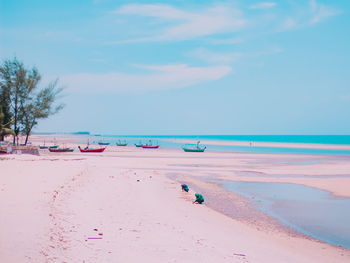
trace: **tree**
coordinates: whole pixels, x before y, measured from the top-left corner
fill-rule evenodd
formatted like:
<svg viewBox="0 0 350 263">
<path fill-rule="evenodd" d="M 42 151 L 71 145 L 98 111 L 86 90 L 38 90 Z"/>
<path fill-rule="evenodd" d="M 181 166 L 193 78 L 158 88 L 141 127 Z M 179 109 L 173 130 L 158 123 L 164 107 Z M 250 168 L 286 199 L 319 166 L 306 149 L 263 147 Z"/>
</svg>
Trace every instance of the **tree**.
<svg viewBox="0 0 350 263">
<path fill-rule="evenodd" d="M 46 118 L 63 108 L 63 104 L 56 106 L 53 105 L 62 89 L 58 89 L 57 86 L 58 81 L 51 82 L 46 88 L 39 88 L 41 77 L 37 69 L 34 66 L 31 70 L 26 69 L 23 63 L 14 58 L 13 60 L 8 60 L 4 61 L 0 68 L 0 83 L 1 87 L 0 100 L 3 104 L 5 117 L 3 118 L 12 119 L 13 130 L 15 134 L 13 142 L 18 144 L 18 136 L 20 132 L 24 133 L 26 136 L 26 144 L 29 135 L 39 119 Z"/>
<path fill-rule="evenodd" d="M 19 126 L 19 103 L 21 98 L 24 99 L 28 90 L 26 87 L 26 78 L 27 72 L 24 67 L 23 63 L 19 62 L 15 57 L 13 61 L 9 60 L 4 61 L 3 65 L 2 65 L 0 70 L 1 78 L 2 100 L 6 103 L 5 107 L 9 110 L 10 117 L 13 117 L 13 130 L 15 134 L 13 141 L 14 145 L 20 131 Z"/>
<path fill-rule="evenodd" d="M 3 123 L 9 123 L 11 120 L 11 118 L 9 106 L 9 99 L 8 94 L 9 94 L 6 90 L 1 88 L 0 91 L 0 110 L 2 115 L 3 113 Z M 3 86 L 0 81 L 0 87 L 2 87 Z"/>
<path fill-rule="evenodd" d="M 55 80 L 46 87 L 42 89 L 31 97 L 22 102 L 21 103 L 20 111 L 21 113 L 20 117 L 22 126 L 21 132 L 26 135 L 25 144 L 27 144 L 29 136 L 34 126 L 38 124 L 38 120 L 41 119 L 47 118 L 61 110 L 64 106 L 63 104 L 53 105 L 58 95 L 63 89 L 57 88 L 58 80 Z"/>
<path fill-rule="evenodd" d="M 12 135 L 14 136 L 15 134 L 13 130 L 9 128 L 6 128 L 6 126 L 10 125 L 10 122 L 6 123 L 4 123 L 4 118 L 5 116 L 2 110 L 2 105 L 0 105 L 0 141 L 4 141 L 4 137 L 7 135 Z"/>
</svg>

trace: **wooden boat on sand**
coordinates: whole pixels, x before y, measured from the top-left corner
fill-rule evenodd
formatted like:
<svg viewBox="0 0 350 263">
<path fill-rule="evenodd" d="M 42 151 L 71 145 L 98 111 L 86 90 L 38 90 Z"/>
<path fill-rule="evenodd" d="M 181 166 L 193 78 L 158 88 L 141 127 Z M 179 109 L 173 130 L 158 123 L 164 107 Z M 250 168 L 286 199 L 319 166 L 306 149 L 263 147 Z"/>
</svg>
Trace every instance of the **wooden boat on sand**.
<svg viewBox="0 0 350 263">
<path fill-rule="evenodd" d="M 159 148 L 159 145 L 142 145 L 142 148 L 149 149 L 155 149 Z"/>
<path fill-rule="evenodd" d="M 135 146 L 138 147 L 142 147 L 144 144 L 140 139 L 138 143 L 135 143 Z"/>
<path fill-rule="evenodd" d="M 58 147 L 58 145 L 51 146 L 47 146 L 43 145 L 44 146 L 39 146 L 40 149 L 57 149 Z"/>
<path fill-rule="evenodd" d="M 120 139 L 117 143 L 116 141 L 116 145 L 119 146 L 127 146 L 128 143 L 124 140 L 125 141 L 120 141 Z"/>
<path fill-rule="evenodd" d="M 186 152 L 204 152 L 206 148 L 206 146 L 202 147 L 198 144 L 200 144 L 200 141 L 198 141 L 197 144 L 188 144 L 182 147 L 182 149 Z"/>
<path fill-rule="evenodd" d="M 99 145 L 109 145 L 111 143 L 107 142 L 98 142 Z"/>
<path fill-rule="evenodd" d="M 74 150 L 74 149 L 66 147 L 62 148 L 49 148 L 49 151 L 52 152 L 73 152 Z"/>
<path fill-rule="evenodd" d="M 152 141 L 150 140 L 149 139 L 149 143 L 142 145 L 142 148 L 149 149 L 155 149 L 159 148 L 159 144 L 153 145 Z"/>
<path fill-rule="evenodd" d="M 78 147 L 80 151 L 80 152 L 84 152 L 85 153 L 90 152 L 92 153 L 95 152 L 93 153 L 102 152 L 106 149 L 106 147 L 102 148 L 89 148 L 87 147 L 83 149 L 79 146 Z"/>
</svg>

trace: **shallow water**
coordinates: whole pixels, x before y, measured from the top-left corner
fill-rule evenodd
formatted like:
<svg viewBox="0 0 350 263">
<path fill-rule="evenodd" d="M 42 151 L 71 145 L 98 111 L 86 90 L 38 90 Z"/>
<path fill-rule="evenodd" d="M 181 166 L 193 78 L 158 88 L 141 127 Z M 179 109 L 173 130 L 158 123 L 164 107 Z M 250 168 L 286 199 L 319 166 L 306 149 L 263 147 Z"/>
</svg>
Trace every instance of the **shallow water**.
<svg viewBox="0 0 350 263">
<path fill-rule="evenodd" d="M 254 201 L 256 207 L 299 232 L 335 245 L 340 245 L 350 249 L 350 198 L 343 199 L 336 197 L 327 192 L 313 188 L 299 185 L 283 183 L 238 182 L 222 181 L 216 181 L 225 189 L 242 195 Z"/>
</svg>

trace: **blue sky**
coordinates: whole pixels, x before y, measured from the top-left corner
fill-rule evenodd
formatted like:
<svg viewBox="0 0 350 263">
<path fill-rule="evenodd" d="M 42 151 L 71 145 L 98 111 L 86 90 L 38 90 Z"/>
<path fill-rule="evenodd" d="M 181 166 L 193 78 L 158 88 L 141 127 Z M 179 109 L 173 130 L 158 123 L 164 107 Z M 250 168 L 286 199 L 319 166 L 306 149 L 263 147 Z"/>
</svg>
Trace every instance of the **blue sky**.
<svg viewBox="0 0 350 263">
<path fill-rule="evenodd" d="M 314 0 L 255 1 L 193 1 L 189 0 L 157 1 L 76 0 L 44 1 L 0 0 L 0 58 L 4 59 L 16 57 L 29 66 L 36 66 L 43 75 L 42 85 L 58 77 L 65 88 L 62 100 L 66 105 L 65 109 L 49 119 L 40 122 L 35 131 L 54 132 L 87 131 L 104 134 L 350 134 L 350 51 L 350 1 Z"/>
</svg>

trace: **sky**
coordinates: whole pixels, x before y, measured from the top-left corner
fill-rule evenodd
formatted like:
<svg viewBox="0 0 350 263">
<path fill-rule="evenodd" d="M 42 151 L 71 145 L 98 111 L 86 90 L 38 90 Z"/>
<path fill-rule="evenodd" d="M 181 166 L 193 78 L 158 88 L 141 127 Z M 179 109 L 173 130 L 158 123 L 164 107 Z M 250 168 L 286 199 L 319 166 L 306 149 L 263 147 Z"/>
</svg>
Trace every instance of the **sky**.
<svg viewBox="0 0 350 263">
<path fill-rule="evenodd" d="M 0 60 L 17 57 L 29 68 L 36 66 L 43 77 L 41 87 L 58 78 L 60 87 L 65 88 L 58 101 L 66 105 L 62 111 L 46 120 L 40 120 L 35 132 L 68 132 L 87 131 L 100 134 L 146 135 L 255 134 L 350 134 L 350 0 L 265 0 L 207 1 L 179 0 L 165 1 L 89 0 L 30 0 L 0 0 Z"/>
</svg>

